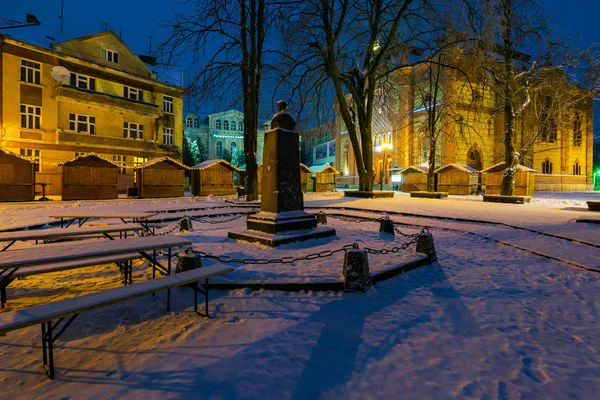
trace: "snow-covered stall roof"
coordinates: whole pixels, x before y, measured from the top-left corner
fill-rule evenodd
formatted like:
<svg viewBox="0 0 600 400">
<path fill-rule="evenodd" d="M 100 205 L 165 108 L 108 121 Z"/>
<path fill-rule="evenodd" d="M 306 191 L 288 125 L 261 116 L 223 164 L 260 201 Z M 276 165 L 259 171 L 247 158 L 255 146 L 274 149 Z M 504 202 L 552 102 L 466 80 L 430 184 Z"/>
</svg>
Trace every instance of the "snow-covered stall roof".
<svg viewBox="0 0 600 400">
<path fill-rule="evenodd" d="M 482 170 L 481 172 L 485 173 L 494 172 L 499 172 L 505 169 L 505 162 L 501 162 L 491 166 L 486 169 Z M 516 164 L 516 169 L 519 171 L 534 172 L 538 172 L 537 170 L 530 168 L 520 164 Z"/>
<path fill-rule="evenodd" d="M 325 165 L 320 165 L 312 166 L 311 169 L 313 173 L 320 173 L 324 172 L 329 169 L 331 169 L 334 174 L 339 174 L 339 171 L 338 171 L 332 166 L 328 164 L 323 164 Z"/>
<path fill-rule="evenodd" d="M 308 173 L 312 173 L 315 171 L 313 170 L 304 164 L 302 162 L 300 165 L 301 172 L 303 170 Z"/>
<path fill-rule="evenodd" d="M 453 168 L 456 169 L 466 172 L 471 173 L 475 173 L 480 172 L 476 169 L 463 164 L 459 164 L 453 163 L 454 164 L 449 164 L 441 167 L 433 172 L 438 173 L 447 169 Z"/>
<path fill-rule="evenodd" d="M 238 172 L 242 172 L 242 170 L 241 170 L 230 163 L 222 159 L 216 159 L 212 160 L 207 160 L 202 162 L 198 164 L 193 167 L 195 169 L 205 169 L 216 164 L 220 164 L 234 171 Z"/>
<path fill-rule="evenodd" d="M 428 167 L 414 166 L 408 166 L 397 173 L 403 174 L 414 173 L 428 173 L 429 169 Z"/>
<path fill-rule="evenodd" d="M 78 156 L 68 160 L 63 161 L 58 163 L 58 166 L 69 165 L 73 164 L 79 161 L 86 160 L 91 160 L 98 161 L 101 163 L 105 163 L 109 166 L 113 166 L 118 169 L 119 165 L 110 160 L 95 153 L 83 153 Z"/>
<path fill-rule="evenodd" d="M 172 165 L 183 168 L 184 169 L 189 169 L 191 168 L 187 166 L 176 160 L 166 156 L 165 157 L 155 158 L 150 160 L 135 167 L 133 168 L 135 169 L 139 169 L 148 167 L 156 164 L 162 162 L 166 162 Z"/>
<path fill-rule="evenodd" d="M 10 151 L 9 150 L 0 148 L 0 152 L 1 152 L 9 156 L 15 157 L 31 163 L 34 164 L 39 164 L 39 162 L 37 160 L 24 156 L 18 154 Z"/>
</svg>

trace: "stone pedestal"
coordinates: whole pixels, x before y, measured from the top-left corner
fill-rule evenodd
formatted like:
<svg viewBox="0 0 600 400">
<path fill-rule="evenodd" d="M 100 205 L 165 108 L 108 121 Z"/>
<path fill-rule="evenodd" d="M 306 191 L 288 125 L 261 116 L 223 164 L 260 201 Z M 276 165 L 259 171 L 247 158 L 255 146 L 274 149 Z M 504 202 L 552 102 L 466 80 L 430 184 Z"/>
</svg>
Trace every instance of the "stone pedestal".
<svg viewBox="0 0 600 400">
<path fill-rule="evenodd" d="M 263 156 L 261 209 L 259 213 L 248 216 L 247 221 L 247 231 L 229 232 L 228 237 L 273 246 L 295 241 L 336 235 L 334 229 L 322 227 L 317 228 L 317 221 L 315 215 L 304 212 L 303 195 L 301 190 L 300 167 L 299 134 L 294 130 L 295 120 L 286 112 L 287 104 L 279 101 L 278 105 L 279 111 L 274 117 L 271 125 L 273 129 L 268 130 L 265 134 Z"/>
</svg>

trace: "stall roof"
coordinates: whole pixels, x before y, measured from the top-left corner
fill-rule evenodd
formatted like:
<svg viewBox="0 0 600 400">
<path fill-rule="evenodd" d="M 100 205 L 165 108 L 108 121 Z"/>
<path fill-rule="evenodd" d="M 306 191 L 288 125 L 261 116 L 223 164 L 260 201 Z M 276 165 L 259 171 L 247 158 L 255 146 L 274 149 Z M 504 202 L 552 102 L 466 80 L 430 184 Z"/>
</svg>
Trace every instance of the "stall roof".
<svg viewBox="0 0 600 400">
<path fill-rule="evenodd" d="M 166 156 L 165 157 L 161 157 L 152 159 L 135 167 L 134 169 L 139 169 L 148 167 L 161 162 L 166 162 L 173 165 L 186 169 L 190 169 L 191 168 L 187 166 L 176 160 Z"/>
<path fill-rule="evenodd" d="M 505 162 L 501 162 L 494 165 L 493 165 L 488 168 L 481 171 L 482 172 L 497 172 L 501 171 L 505 169 Z M 538 172 L 537 170 L 530 168 L 520 164 L 516 165 L 516 167 L 517 171 Z"/>
<path fill-rule="evenodd" d="M 314 171 L 310 168 L 304 164 L 302 162 L 300 165 L 300 169 L 303 170 L 308 173 L 313 173 Z"/>
<path fill-rule="evenodd" d="M 323 172 L 328 169 L 332 169 L 333 170 L 335 174 L 339 174 L 339 171 L 338 171 L 332 166 L 328 164 L 323 164 L 325 165 L 320 165 L 312 166 L 311 169 L 313 173 L 319 173 Z"/>
<path fill-rule="evenodd" d="M 80 155 L 71 159 L 63 161 L 58 163 L 58 166 L 61 166 L 74 163 L 75 162 L 86 159 L 94 159 L 101 162 L 106 163 L 111 165 L 109 166 L 119 167 L 119 165 L 110 160 L 95 153 L 83 153 L 85 154 L 80 154 Z"/>
<path fill-rule="evenodd" d="M 428 167 L 414 166 L 408 166 L 400 171 L 402 174 L 411 172 L 422 173 L 427 173 L 429 172 L 429 168 Z"/>
<path fill-rule="evenodd" d="M 436 170 L 435 169 L 435 173 L 438 173 L 446 169 L 453 168 L 469 173 L 475 173 L 480 172 L 476 169 L 463 164 L 458 164 L 452 163 L 454 164 L 449 164 L 441 167 Z"/>
<path fill-rule="evenodd" d="M 221 164 L 237 172 L 242 172 L 242 170 L 241 170 L 230 163 L 222 159 L 217 159 L 213 160 L 207 160 L 202 162 L 198 164 L 193 167 L 195 169 L 205 169 L 213 165 L 217 164 Z"/>
<path fill-rule="evenodd" d="M 9 151 L 10 150 L 0 148 L 0 152 L 4 153 L 8 155 L 13 156 L 20 159 L 27 161 L 34 164 L 38 164 L 40 163 L 36 160 L 25 156 L 22 156 L 16 153 Z"/>
</svg>

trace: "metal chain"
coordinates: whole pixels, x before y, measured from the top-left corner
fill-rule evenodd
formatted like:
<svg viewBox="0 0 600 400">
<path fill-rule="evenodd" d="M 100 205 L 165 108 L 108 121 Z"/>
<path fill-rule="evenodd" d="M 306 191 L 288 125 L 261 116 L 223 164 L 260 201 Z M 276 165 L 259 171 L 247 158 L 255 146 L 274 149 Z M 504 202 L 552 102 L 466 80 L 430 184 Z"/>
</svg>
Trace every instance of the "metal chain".
<svg viewBox="0 0 600 400">
<path fill-rule="evenodd" d="M 370 254 L 383 254 L 396 253 L 400 251 L 401 250 L 405 250 L 409 247 L 417 242 L 417 237 L 414 237 L 413 240 L 407 242 L 399 246 L 392 247 L 391 249 L 374 249 L 366 247 L 364 249 Z"/>
<path fill-rule="evenodd" d="M 230 222 L 241 218 L 249 214 L 247 213 L 243 213 L 226 220 L 210 220 L 200 219 L 196 217 L 188 216 L 187 215 L 182 218 L 189 218 L 194 221 L 200 223 L 216 224 Z"/>
<path fill-rule="evenodd" d="M 383 216 L 378 218 L 360 217 L 352 217 L 330 214 L 322 213 L 330 218 L 337 219 L 346 222 L 350 222 L 359 223 L 367 221 L 370 222 L 380 222 L 383 220 L 390 220 L 389 216 Z M 395 233 L 399 235 L 404 237 L 415 238 L 430 231 L 426 227 L 422 228 L 420 232 L 413 234 L 409 234 L 403 233 L 395 224 L 393 220 L 392 222 Z"/>
<path fill-rule="evenodd" d="M 221 255 L 219 256 L 200 251 L 194 250 L 190 248 L 193 252 L 203 258 L 210 258 L 225 263 L 257 264 L 284 264 L 304 260 L 311 260 L 319 258 L 325 258 L 333 255 L 339 252 L 351 249 L 358 249 L 359 245 L 356 243 L 344 246 L 335 250 L 325 250 L 318 253 L 312 253 L 307 255 L 292 257 L 292 256 L 274 259 L 250 258 L 238 258 L 225 255 Z"/>
</svg>

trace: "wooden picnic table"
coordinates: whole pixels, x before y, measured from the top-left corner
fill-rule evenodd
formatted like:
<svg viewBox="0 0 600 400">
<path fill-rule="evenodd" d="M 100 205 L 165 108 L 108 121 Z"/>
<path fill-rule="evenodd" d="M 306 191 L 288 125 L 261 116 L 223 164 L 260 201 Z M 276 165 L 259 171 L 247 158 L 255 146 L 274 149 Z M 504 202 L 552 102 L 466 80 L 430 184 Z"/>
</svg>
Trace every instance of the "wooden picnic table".
<svg viewBox="0 0 600 400">
<path fill-rule="evenodd" d="M 76 238 L 91 235 L 100 234 L 110 239 L 114 239 L 110 234 L 118 233 L 126 238 L 128 232 L 137 232 L 145 228 L 130 224 L 118 224 L 120 225 L 98 226 L 92 227 L 70 228 L 65 229 L 61 228 L 54 228 L 42 230 L 32 230 L 18 231 L 0 232 L 0 242 L 8 242 L 8 244 L 0 250 L 1 253 L 10 247 L 17 241 L 22 241 L 33 240 L 37 241 L 42 240 L 46 242 L 56 239 L 71 237 Z"/>
<path fill-rule="evenodd" d="M 82 210 L 81 212 L 73 211 L 53 214 L 48 217 L 62 220 L 61 221 L 61 228 L 68 227 L 76 220 L 77 220 L 80 227 L 87 221 L 90 219 L 120 219 L 123 223 L 127 223 L 128 221 L 140 224 L 146 231 L 150 231 L 147 220 L 152 217 L 158 214 L 157 212 L 129 212 L 93 211 L 88 211 Z M 65 220 L 69 221 L 65 227 L 64 224 Z"/>
<path fill-rule="evenodd" d="M 190 240 L 173 235 L 162 235 L 164 236 L 140 237 L 112 241 L 108 247 L 105 242 L 97 241 L 90 241 L 80 242 L 75 245 L 71 244 L 65 246 L 61 245 L 38 246 L 34 252 L 29 249 L 20 249 L 4 252 L 0 260 L 0 288 L 4 294 L 6 288 L 14 279 L 13 275 L 21 268 L 32 267 L 82 259 L 117 256 L 133 252 L 137 252 L 143 257 L 148 260 L 153 267 L 153 277 L 155 277 L 157 269 L 162 275 L 171 275 L 172 248 L 192 245 Z M 162 264 L 157 260 L 156 250 L 167 249 L 167 266 Z M 170 307 L 170 291 L 167 305 Z"/>
</svg>

